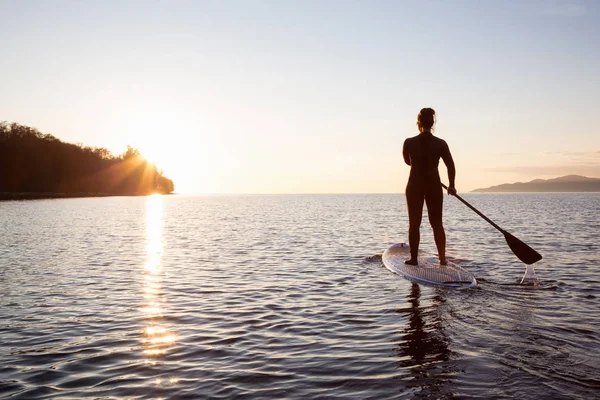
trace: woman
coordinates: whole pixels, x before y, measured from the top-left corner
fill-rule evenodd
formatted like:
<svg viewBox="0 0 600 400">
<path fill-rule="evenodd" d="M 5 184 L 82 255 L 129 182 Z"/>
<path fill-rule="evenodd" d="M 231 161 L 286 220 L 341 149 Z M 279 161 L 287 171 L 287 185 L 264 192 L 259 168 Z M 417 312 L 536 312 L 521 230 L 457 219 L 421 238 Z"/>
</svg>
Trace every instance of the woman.
<svg viewBox="0 0 600 400">
<path fill-rule="evenodd" d="M 455 182 L 455 166 L 447 142 L 432 135 L 432 129 L 435 122 L 435 111 L 430 108 L 423 108 L 418 115 L 416 123 L 420 131 L 419 135 L 406 139 L 403 146 L 403 156 L 406 163 L 411 166 L 410 174 L 406 190 L 406 195 L 409 220 L 409 241 L 411 257 L 405 264 L 417 265 L 420 236 L 420 228 L 424 202 L 426 203 L 430 223 L 432 227 L 438 252 L 439 261 L 442 266 L 447 264 L 445 253 L 446 239 L 442 219 L 443 194 L 438 170 L 439 158 L 443 160 L 447 168 L 449 181 L 448 194 L 456 195 Z"/>
</svg>

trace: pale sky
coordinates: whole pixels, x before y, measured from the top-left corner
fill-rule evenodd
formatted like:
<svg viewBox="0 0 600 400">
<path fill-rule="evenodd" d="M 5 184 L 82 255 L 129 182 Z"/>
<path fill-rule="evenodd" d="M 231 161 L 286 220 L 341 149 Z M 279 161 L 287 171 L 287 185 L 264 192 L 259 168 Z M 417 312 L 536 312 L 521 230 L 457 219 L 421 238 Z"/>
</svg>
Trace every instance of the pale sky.
<svg viewBox="0 0 600 400">
<path fill-rule="evenodd" d="M 416 134 L 415 117 L 422 106 L 435 108 L 438 120 L 436 134 L 448 142 L 457 166 L 458 192 L 504 183 L 573 174 L 600 177 L 600 130 L 594 120 L 600 105 L 600 2 L 592 0 L 468 1 L 252 1 L 60 1 L 0 0 L 0 120 L 30 125 L 66 141 L 107 148 L 118 154 L 129 144 L 141 150 L 176 182 L 176 192 L 201 193 L 403 193 L 410 168 L 402 162 L 401 149 L 405 138 Z"/>
</svg>

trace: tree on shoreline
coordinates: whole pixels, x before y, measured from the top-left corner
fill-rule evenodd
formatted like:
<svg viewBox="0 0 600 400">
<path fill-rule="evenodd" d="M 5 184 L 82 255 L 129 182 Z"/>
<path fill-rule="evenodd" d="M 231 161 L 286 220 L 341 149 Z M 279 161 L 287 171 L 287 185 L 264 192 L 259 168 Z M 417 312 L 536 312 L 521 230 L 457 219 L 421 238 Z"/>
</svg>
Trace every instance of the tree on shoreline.
<svg viewBox="0 0 600 400">
<path fill-rule="evenodd" d="M 138 150 L 129 145 L 123 154 L 115 156 L 107 149 L 63 142 L 52 135 L 41 133 L 37 129 L 16 123 L 0 122 L 0 192 L 31 193 L 96 193 L 122 195 L 146 195 L 154 193 L 171 193 L 175 190 L 173 181 L 164 176 L 162 170 L 158 170 L 156 166 L 144 159 Z"/>
</svg>

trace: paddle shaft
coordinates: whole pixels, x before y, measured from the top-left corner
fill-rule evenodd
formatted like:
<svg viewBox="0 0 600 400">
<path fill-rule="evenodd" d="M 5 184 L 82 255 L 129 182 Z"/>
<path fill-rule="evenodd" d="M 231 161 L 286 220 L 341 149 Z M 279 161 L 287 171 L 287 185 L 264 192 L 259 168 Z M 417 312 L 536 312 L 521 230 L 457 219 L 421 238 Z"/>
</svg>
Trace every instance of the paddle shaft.
<svg viewBox="0 0 600 400">
<path fill-rule="evenodd" d="M 478 210 L 461 197 L 457 194 L 454 194 L 454 196 L 485 220 L 498 230 L 504 234 L 507 232 L 505 231 L 491 220 Z M 445 184 L 441 183 L 441 185 L 444 189 L 448 189 L 448 188 Z"/>
<path fill-rule="evenodd" d="M 514 254 L 524 263 L 530 265 L 542 259 L 540 254 L 525 243 L 520 240 L 501 228 L 496 224 L 458 195 L 454 193 L 454 196 L 485 220 L 502 233 L 504 236 L 508 245 Z M 449 189 L 442 182 L 441 186 L 446 189 Z"/>
</svg>

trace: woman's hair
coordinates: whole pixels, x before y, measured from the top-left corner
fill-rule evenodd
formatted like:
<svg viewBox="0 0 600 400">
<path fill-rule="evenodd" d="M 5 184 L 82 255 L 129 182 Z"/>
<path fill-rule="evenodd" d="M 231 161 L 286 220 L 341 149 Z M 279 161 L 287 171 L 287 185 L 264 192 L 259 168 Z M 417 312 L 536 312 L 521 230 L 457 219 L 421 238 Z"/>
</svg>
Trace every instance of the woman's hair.
<svg viewBox="0 0 600 400">
<path fill-rule="evenodd" d="M 420 110 L 420 111 L 417 117 L 417 125 L 421 133 L 426 130 L 431 130 L 435 122 L 435 111 L 431 108 L 424 108 Z"/>
</svg>

